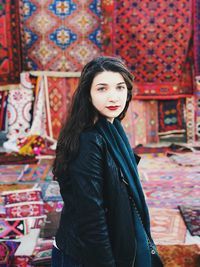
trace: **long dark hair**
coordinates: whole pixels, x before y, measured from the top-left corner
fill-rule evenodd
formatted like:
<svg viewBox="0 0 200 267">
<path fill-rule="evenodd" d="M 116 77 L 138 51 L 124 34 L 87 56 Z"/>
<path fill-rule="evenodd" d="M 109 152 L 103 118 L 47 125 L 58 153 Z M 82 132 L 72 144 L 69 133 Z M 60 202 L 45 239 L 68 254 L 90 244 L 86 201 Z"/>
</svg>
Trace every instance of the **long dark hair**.
<svg viewBox="0 0 200 267">
<path fill-rule="evenodd" d="M 108 71 L 117 72 L 121 74 L 125 82 L 128 89 L 128 93 L 127 100 L 125 107 L 123 111 L 118 117 L 119 121 L 123 119 L 125 115 L 132 97 L 133 75 L 129 71 L 121 60 L 117 58 L 111 57 L 102 56 L 92 60 L 86 64 L 82 71 L 78 86 L 73 96 L 70 111 L 68 115 L 67 119 L 61 130 L 58 140 L 56 152 L 56 158 L 54 162 L 53 170 L 54 178 L 58 178 L 62 176 L 66 169 L 71 159 L 75 156 L 78 151 L 79 145 L 79 137 L 82 131 L 93 126 L 95 120 L 98 115 L 97 111 L 92 104 L 90 96 L 90 92 L 92 83 L 95 76 L 100 73 L 104 71 Z"/>
</svg>

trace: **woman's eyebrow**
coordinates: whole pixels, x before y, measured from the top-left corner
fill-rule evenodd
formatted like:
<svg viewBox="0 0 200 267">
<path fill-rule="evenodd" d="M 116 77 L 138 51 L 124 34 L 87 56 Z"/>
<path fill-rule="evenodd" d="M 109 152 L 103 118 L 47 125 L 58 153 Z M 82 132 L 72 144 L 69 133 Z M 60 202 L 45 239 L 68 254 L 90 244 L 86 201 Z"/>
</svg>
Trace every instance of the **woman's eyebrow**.
<svg viewBox="0 0 200 267">
<path fill-rule="evenodd" d="M 105 83 L 100 83 L 96 84 L 96 86 L 101 85 L 108 85 Z"/>
<path fill-rule="evenodd" d="M 100 83 L 96 84 L 96 86 L 100 85 L 104 85 L 104 86 L 108 84 L 106 83 Z M 118 85 L 125 84 L 125 82 L 120 82 L 118 83 L 116 84 Z"/>
<path fill-rule="evenodd" d="M 124 82 L 119 82 L 121 83 L 117 83 L 117 85 L 124 84 L 126 83 Z"/>
</svg>

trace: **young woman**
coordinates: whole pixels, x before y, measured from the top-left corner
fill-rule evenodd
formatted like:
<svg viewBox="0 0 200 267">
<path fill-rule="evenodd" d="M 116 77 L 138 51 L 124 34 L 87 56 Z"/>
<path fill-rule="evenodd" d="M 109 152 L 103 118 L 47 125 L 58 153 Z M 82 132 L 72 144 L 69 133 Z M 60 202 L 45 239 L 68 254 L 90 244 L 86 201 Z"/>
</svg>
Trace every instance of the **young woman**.
<svg viewBox="0 0 200 267">
<path fill-rule="evenodd" d="M 83 69 L 78 87 L 75 93 L 72 104 L 71 111 L 58 139 L 56 159 L 54 165 L 54 174 L 58 180 L 64 203 L 60 223 L 52 253 L 52 267 L 163 267 L 150 233 L 150 226 L 148 210 L 138 175 L 137 166 L 138 157 L 134 155 L 120 122 L 124 117 L 132 97 L 133 77 L 121 60 L 110 57 L 98 57 L 87 64 Z"/>
</svg>

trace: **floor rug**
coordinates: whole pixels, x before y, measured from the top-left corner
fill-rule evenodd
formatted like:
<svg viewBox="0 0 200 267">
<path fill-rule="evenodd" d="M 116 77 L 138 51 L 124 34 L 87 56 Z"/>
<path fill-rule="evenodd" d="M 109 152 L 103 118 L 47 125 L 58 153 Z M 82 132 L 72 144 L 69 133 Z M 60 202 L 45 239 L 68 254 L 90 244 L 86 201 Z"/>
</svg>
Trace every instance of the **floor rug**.
<svg viewBox="0 0 200 267">
<path fill-rule="evenodd" d="M 192 187 L 194 186 L 188 187 L 182 187 L 180 184 L 176 186 L 166 186 L 166 187 L 161 184 L 157 185 L 156 183 L 153 185 L 145 184 L 145 186 L 143 186 L 147 199 L 146 200 L 150 207 L 169 208 L 176 208 L 180 205 L 198 205 L 199 203 L 199 196 L 200 186 Z"/>
<path fill-rule="evenodd" d="M 21 55 L 20 36 L 19 29 L 20 27 L 18 10 L 19 12 L 19 6 L 18 1 L 14 0 L 7 0 L 5 1 L 1 1 L 0 6 L 0 85 L 14 84 L 19 83 L 20 78 L 21 66 Z"/>
<path fill-rule="evenodd" d="M 183 244 L 185 240 L 186 232 L 186 227 L 182 218 L 180 214 L 179 210 L 174 209 L 156 208 L 150 208 L 151 228 L 152 236 L 156 244 Z"/>
<path fill-rule="evenodd" d="M 199 167 L 199 171 L 200 169 L 200 152 L 189 152 L 187 153 L 167 153 L 167 155 L 171 161 L 177 165 L 181 166 L 190 167 Z"/>
<path fill-rule="evenodd" d="M 196 245 L 158 245 L 157 248 L 165 267 L 199 267 L 200 248 Z"/>
<path fill-rule="evenodd" d="M 192 168 L 191 167 L 189 171 L 187 167 L 187 169 L 180 170 L 182 169 L 174 170 L 170 170 L 169 168 L 169 171 L 165 170 L 159 170 L 142 172 L 141 170 L 142 177 L 145 177 L 145 181 L 147 181 L 150 185 L 154 185 L 155 181 L 157 185 L 170 186 L 177 186 L 181 184 L 183 185 L 181 186 L 198 186 L 200 183 L 200 174 L 198 171 L 192 170 Z"/>
<path fill-rule="evenodd" d="M 191 235 L 196 236 L 194 235 L 200 236 L 200 205 L 196 206 L 181 205 L 183 206 L 179 206 L 180 211 L 184 221 L 187 227 L 191 234 Z"/>
<path fill-rule="evenodd" d="M 177 165 L 172 163 L 164 154 L 165 153 L 156 153 L 152 154 L 147 154 L 141 155 L 141 160 L 139 165 L 139 169 L 145 171 L 151 171 L 162 170 L 162 171 L 166 170 L 166 171 L 170 169 L 171 170 L 175 170 L 177 167 Z"/>
</svg>

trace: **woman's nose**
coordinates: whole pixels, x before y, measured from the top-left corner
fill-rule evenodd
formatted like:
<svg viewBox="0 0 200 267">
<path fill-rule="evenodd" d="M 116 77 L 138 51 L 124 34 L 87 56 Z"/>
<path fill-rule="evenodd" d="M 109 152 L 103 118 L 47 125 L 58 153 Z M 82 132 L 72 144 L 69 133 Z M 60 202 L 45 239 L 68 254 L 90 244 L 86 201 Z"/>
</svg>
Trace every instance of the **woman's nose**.
<svg viewBox="0 0 200 267">
<path fill-rule="evenodd" d="M 108 97 L 109 101 L 114 102 L 118 101 L 119 100 L 119 96 L 115 90 L 111 90 Z"/>
</svg>

